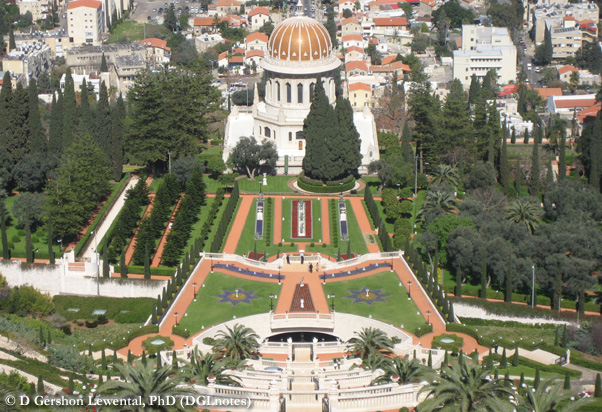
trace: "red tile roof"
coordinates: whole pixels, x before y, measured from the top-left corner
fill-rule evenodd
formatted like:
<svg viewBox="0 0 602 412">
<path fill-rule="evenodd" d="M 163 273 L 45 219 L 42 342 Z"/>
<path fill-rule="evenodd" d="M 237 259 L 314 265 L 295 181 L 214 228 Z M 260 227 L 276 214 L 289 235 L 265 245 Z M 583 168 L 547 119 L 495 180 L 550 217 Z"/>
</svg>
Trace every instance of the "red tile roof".
<svg viewBox="0 0 602 412">
<path fill-rule="evenodd" d="M 595 104 L 595 96 L 590 98 L 574 99 L 555 99 L 554 103 L 556 108 L 570 108 L 589 107 Z"/>
<path fill-rule="evenodd" d="M 251 50 L 246 52 L 246 58 L 257 57 L 255 56 L 263 57 L 265 56 L 265 52 L 262 50 Z"/>
<path fill-rule="evenodd" d="M 218 60 L 222 60 L 227 58 L 228 53 L 229 52 L 225 51 L 221 53 L 220 53 L 218 57 Z"/>
<path fill-rule="evenodd" d="M 228 59 L 229 63 L 238 63 L 242 64 L 244 61 L 244 56 L 233 56 Z"/>
<path fill-rule="evenodd" d="M 576 114 L 577 118 L 582 122 L 586 119 L 590 117 L 595 117 L 601 109 L 602 105 L 602 103 L 599 102 L 594 105 L 581 110 Z"/>
<path fill-rule="evenodd" d="M 353 23 L 355 24 L 359 24 L 359 22 L 357 18 L 355 17 L 350 17 L 345 19 L 344 18 L 341 22 L 341 25 L 349 24 Z"/>
<path fill-rule="evenodd" d="M 74 9 L 80 7 L 85 7 L 97 9 L 101 7 L 102 3 L 101 1 L 93 0 L 74 0 L 76 1 L 71 1 L 68 6 L 68 10 Z"/>
<path fill-rule="evenodd" d="M 269 39 L 269 38 L 266 34 L 259 32 L 255 32 L 250 34 L 246 37 L 246 42 L 249 42 L 257 40 L 262 41 L 267 43 Z"/>
<path fill-rule="evenodd" d="M 392 56 L 387 56 L 382 58 L 381 64 L 384 65 L 394 62 L 397 56 L 395 55 L 390 55 Z"/>
<path fill-rule="evenodd" d="M 206 27 L 213 26 L 215 21 L 215 17 L 195 17 L 192 25 L 197 26 Z M 219 17 L 219 22 L 223 22 L 224 21 L 229 23 L 229 19 L 225 17 L 221 17 L 220 19 Z"/>
<path fill-rule="evenodd" d="M 539 93 L 541 97 L 546 101 L 548 97 L 553 96 L 561 96 L 563 95 L 562 90 L 561 88 L 536 88 L 532 89 Z"/>
<path fill-rule="evenodd" d="M 235 0 L 217 0 L 216 6 L 226 6 L 239 7 L 242 3 L 239 2 Z"/>
<path fill-rule="evenodd" d="M 558 69 L 559 76 L 560 75 L 570 71 L 578 72 L 578 69 L 571 65 L 566 65 Z"/>
<path fill-rule="evenodd" d="M 148 47 L 152 46 L 153 47 L 164 49 L 170 51 L 171 51 L 171 48 L 167 47 L 167 41 L 162 39 L 156 38 L 149 38 L 138 41 Z"/>
<path fill-rule="evenodd" d="M 232 54 L 244 54 L 246 53 L 246 49 L 242 48 L 233 48 L 231 51 Z"/>
<path fill-rule="evenodd" d="M 375 18 L 373 19 L 375 26 L 407 26 L 409 25 L 407 20 L 406 17 L 395 17 L 391 18 Z"/>
<path fill-rule="evenodd" d="M 370 67 L 370 71 L 373 72 L 389 72 L 401 70 L 404 71 L 411 71 L 408 65 L 404 64 L 400 61 L 395 62 L 383 65 L 371 65 Z"/>
<path fill-rule="evenodd" d="M 270 10 L 266 7 L 256 7 L 248 13 L 248 17 L 250 17 L 261 14 L 265 15 L 270 16 Z"/>
<path fill-rule="evenodd" d="M 348 53 L 354 51 L 358 52 L 363 54 L 365 50 L 360 47 L 356 46 L 351 46 L 346 49 L 347 54 Z"/>
<path fill-rule="evenodd" d="M 347 35 L 342 37 L 342 41 L 344 42 L 349 41 L 363 41 L 363 40 L 362 36 L 358 35 Z"/>
<path fill-rule="evenodd" d="M 362 60 L 358 60 L 360 61 L 353 61 L 346 63 L 345 67 L 346 71 L 351 71 L 357 69 L 359 69 L 367 72 L 368 71 L 368 67 L 366 62 Z"/>
<path fill-rule="evenodd" d="M 360 90 L 364 90 L 370 92 L 371 90 L 371 86 L 365 83 L 359 82 L 357 83 L 353 83 L 349 85 L 349 90 L 350 92 Z"/>
</svg>

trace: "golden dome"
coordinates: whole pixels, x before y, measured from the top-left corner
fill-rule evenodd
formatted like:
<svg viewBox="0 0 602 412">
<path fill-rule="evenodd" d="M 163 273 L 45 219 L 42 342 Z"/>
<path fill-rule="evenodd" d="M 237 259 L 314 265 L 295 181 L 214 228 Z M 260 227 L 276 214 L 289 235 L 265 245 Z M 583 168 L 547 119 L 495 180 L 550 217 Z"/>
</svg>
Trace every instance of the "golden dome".
<svg viewBox="0 0 602 412">
<path fill-rule="evenodd" d="M 276 26 L 269 39 L 268 46 L 268 55 L 276 59 L 291 61 L 309 61 L 323 59 L 330 56 L 332 49 L 332 45 L 329 33 L 323 24 L 312 18 L 302 16 L 287 19 Z"/>
</svg>

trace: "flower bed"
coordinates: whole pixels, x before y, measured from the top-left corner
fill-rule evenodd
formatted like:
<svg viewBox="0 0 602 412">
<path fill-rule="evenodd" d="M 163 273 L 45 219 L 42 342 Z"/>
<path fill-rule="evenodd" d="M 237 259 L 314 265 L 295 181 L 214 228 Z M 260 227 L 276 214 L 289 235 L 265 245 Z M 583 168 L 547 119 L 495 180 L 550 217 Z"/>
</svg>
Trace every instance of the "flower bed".
<svg viewBox="0 0 602 412">
<path fill-rule="evenodd" d="M 264 211 L 264 203 L 263 201 L 259 201 L 257 202 L 256 211 L 256 226 L 255 235 L 257 239 L 259 239 L 263 238 L 263 233 Z"/>
<path fill-rule="evenodd" d="M 341 239 L 343 240 L 347 240 L 348 238 L 348 226 L 347 221 L 346 204 L 343 202 L 339 202 L 339 217 L 340 221 Z"/>
<path fill-rule="evenodd" d="M 311 213 L 312 205 L 310 200 L 293 200 L 292 205 L 292 230 L 291 237 L 299 239 L 312 238 L 312 215 Z M 305 219 L 304 217 L 305 233 L 300 235 L 301 226 L 299 220 L 299 207 L 300 203 L 303 203 L 305 207 Z"/>
</svg>

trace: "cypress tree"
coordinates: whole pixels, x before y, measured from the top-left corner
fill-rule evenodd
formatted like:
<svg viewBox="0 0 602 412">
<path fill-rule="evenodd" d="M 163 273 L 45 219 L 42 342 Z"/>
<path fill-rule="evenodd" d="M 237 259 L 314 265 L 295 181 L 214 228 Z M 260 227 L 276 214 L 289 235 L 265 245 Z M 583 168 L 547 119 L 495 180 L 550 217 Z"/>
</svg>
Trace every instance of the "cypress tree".
<svg viewBox="0 0 602 412">
<path fill-rule="evenodd" d="M 40 117 L 38 99 L 38 91 L 36 81 L 35 79 L 31 79 L 28 89 L 28 98 L 29 108 L 28 119 L 29 127 L 30 145 L 31 151 L 37 153 L 44 152 L 45 148 L 45 138 L 43 132 L 42 125 Z"/>
<path fill-rule="evenodd" d="M 449 363 L 448 354 L 447 350 L 445 350 L 443 362 L 443 365 L 447 366 Z"/>
<path fill-rule="evenodd" d="M 110 71 L 108 69 L 107 61 L 104 52 L 102 54 L 100 69 L 100 72 L 106 72 Z"/>
<path fill-rule="evenodd" d="M 38 377 L 37 386 L 37 390 L 38 394 L 43 394 L 45 391 L 44 383 L 41 377 Z"/>
<path fill-rule="evenodd" d="M 515 367 L 519 365 L 519 348 L 520 347 L 516 346 L 515 351 L 512 358 L 512 363 L 511 361 L 512 366 L 516 366 Z"/>
<path fill-rule="evenodd" d="M 486 253 L 482 261 L 482 266 L 480 279 L 481 283 L 481 287 L 479 293 L 480 298 L 485 299 L 486 299 L 487 295 L 487 264 Z"/>
<path fill-rule="evenodd" d="M 103 380 L 103 376 L 101 372 L 100 371 L 98 375 L 98 379 L 97 386 L 99 387 L 104 383 Z"/>
<path fill-rule="evenodd" d="M 141 363 L 145 366 L 147 366 L 147 364 L 146 351 L 143 350 L 141 359 Z"/>
<path fill-rule="evenodd" d="M 55 263 L 55 254 L 53 250 L 53 245 L 52 224 L 52 220 L 49 215 L 49 217 L 47 221 L 47 225 L 48 233 L 47 235 L 48 239 L 47 240 L 48 247 L 49 263 L 52 265 L 56 264 Z"/>
<path fill-rule="evenodd" d="M 511 386 L 510 376 L 509 371 L 506 371 L 504 378 L 506 385 Z"/>
<path fill-rule="evenodd" d="M 602 381 L 600 373 L 597 373 L 595 382 L 594 397 L 595 398 L 602 398 Z"/>
<path fill-rule="evenodd" d="M 525 379 L 524 372 L 521 372 L 520 377 L 520 387 L 524 387 L 525 385 Z"/>
<path fill-rule="evenodd" d="M 499 372 L 497 368 L 496 368 L 494 372 L 494 380 L 498 380 L 499 378 Z"/>
<path fill-rule="evenodd" d="M 103 150 L 107 157 L 111 158 L 111 149 L 110 144 L 112 124 L 112 119 L 108 96 L 108 91 L 104 81 L 100 86 L 99 97 L 96 112 L 96 118 L 95 133 L 94 137 L 96 145 Z"/>
<path fill-rule="evenodd" d="M 9 35 L 9 48 L 10 50 L 14 50 L 16 48 L 16 44 L 13 30 L 11 29 L 10 28 Z"/>
<path fill-rule="evenodd" d="M 412 135 L 410 127 L 408 122 L 406 121 L 403 129 L 402 136 L 401 141 L 402 139 L 401 149 L 402 147 L 402 156 L 405 162 L 412 164 L 414 155 L 414 153 L 410 142 L 411 142 Z"/>
<path fill-rule="evenodd" d="M 70 394 L 74 394 L 73 393 L 75 387 L 74 384 L 73 375 L 72 372 L 69 376 L 69 379 L 68 388 L 70 392 Z"/>
<path fill-rule="evenodd" d="M 511 143 L 514 144 L 516 144 L 516 130 L 513 126 L 512 128 L 511 139 Z"/>
<path fill-rule="evenodd" d="M 480 93 L 481 88 L 481 84 L 479 79 L 478 78 L 474 73 L 471 77 L 471 82 L 469 90 L 468 98 L 469 104 L 475 104 Z"/>
<path fill-rule="evenodd" d="M 591 138 L 590 149 L 590 165 L 589 184 L 595 191 L 600 191 L 600 177 L 602 174 L 602 141 L 600 113 L 599 112 L 595 119 Z"/>
<path fill-rule="evenodd" d="M 56 155 L 60 154 L 62 151 L 62 130 L 63 126 L 62 124 L 63 112 L 62 108 L 63 104 L 63 98 L 60 90 L 53 94 L 51 107 L 48 144 L 48 151 Z M 58 99 L 56 98 L 56 94 L 58 94 Z"/>
<path fill-rule="evenodd" d="M 79 129 L 83 135 L 87 134 L 92 135 L 94 130 L 95 121 L 90 104 L 88 90 L 88 84 L 84 78 L 80 87 L 80 94 L 79 119 Z"/>
<path fill-rule="evenodd" d="M 8 116 L 8 128 L 6 134 L 6 151 L 8 152 L 10 159 L 16 163 L 20 161 L 24 156 L 30 152 L 31 146 L 29 131 L 28 115 L 29 107 L 29 92 L 18 82 L 16 88 L 12 96 L 10 106 L 5 114 Z"/>
<path fill-rule="evenodd" d="M 351 259 L 352 258 L 351 249 L 351 243 L 349 239 L 347 246 L 347 260 Z"/>
<path fill-rule="evenodd" d="M 146 279 L 150 279 L 151 277 L 150 262 L 149 252 L 149 248 L 148 244 L 149 243 L 145 244 L 144 255 L 144 278 Z"/>
<path fill-rule="evenodd" d="M 533 146 L 531 174 L 529 184 L 529 192 L 533 197 L 539 198 L 541 190 L 540 176 L 539 149 L 539 144 L 536 140 Z"/>
<path fill-rule="evenodd" d="M 541 378 L 540 375 L 540 369 L 538 368 L 536 368 L 535 377 L 533 386 L 536 390 L 540 385 Z"/>
<path fill-rule="evenodd" d="M 513 283 L 513 275 L 511 265 L 507 265 L 509 266 L 506 268 L 505 279 L 505 283 L 504 298 L 506 303 L 511 303 L 512 301 Z"/>
<path fill-rule="evenodd" d="M 455 280 L 456 284 L 455 286 L 454 293 L 456 297 L 462 297 L 462 275 L 461 271 L 457 268 L 455 268 Z"/>
<path fill-rule="evenodd" d="M 156 358 L 156 368 L 159 369 L 162 367 L 162 362 L 160 354 L 161 353 L 157 353 Z"/>
<path fill-rule="evenodd" d="M 559 346 L 559 330 L 557 327 L 555 330 L 555 339 L 554 346 Z"/>
<path fill-rule="evenodd" d="M 487 356 L 486 365 L 487 369 L 493 369 L 493 355 L 491 347 L 489 350 L 489 355 Z"/>
<path fill-rule="evenodd" d="M 9 215 L 6 206 L 6 197 L 7 195 L 4 189 L 0 188 L 0 231 L 2 246 L 2 256 L 4 260 L 10 259 L 10 251 L 8 247 L 7 230 L 6 221 Z"/>
<path fill-rule="evenodd" d="M 502 356 L 500 364 L 500 368 L 505 369 L 508 367 L 507 360 L 506 348 L 504 347 Z"/>
<path fill-rule="evenodd" d="M 353 109 L 348 99 L 339 96 L 336 102 L 335 113 L 338 124 L 338 129 L 337 140 L 333 141 L 327 141 L 327 145 L 329 145 L 331 162 L 340 162 L 338 174 L 334 176 L 340 178 L 347 176 L 350 171 L 354 173 L 361 164 L 362 156 L 360 152 L 361 142 L 360 137 L 353 120 Z"/>
<path fill-rule="evenodd" d="M 494 165 L 495 153 L 494 155 L 495 147 L 494 132 L 490 129 L 488 141 L 487 156 L 487 162 L 492 165 Z"/>
<path fill-rule="evenodd" d="M 62 145 L 64 150 L 70 147 L 74 140 L 74 132 L 77 128 L 77 108 L 75 96 L 74 82 L 71 74 L 71 70 L 68 66 L 66 73 L 65 87 L 63 101 L 63 117 L 62 121 L 63 131 L 63 138 Z"/>
<path fill-rule="evenodd" d="M 123 142 L 125 130 L 124 122 L 125 116 L 125 105 L 121 93 L 115 104 L 111 109 L 111 127 L 110 150 L 111 169 L 114 181 L 120 181 L 123 170 Z"/>
<path fill-rule="evenodd" d="M 500 158 L 500 182 L 503 188 L 504 194 L 508 195 L 510 186 L 510 174 L 508 158 L 506 133 L 504 133 L 504 137 L 502 143 Z M 508 129 L 504 128 L 505 132 Z"/>
<path fill-rule="evenodd" d="M 125 256 L 125 247 L 124 247 L 121 253 L 120 260 L 120 269 L 121 277 L 123 278 L 127 278 L 127 274 L 128 270 L 126 265 Z"/>
<path fill-rule="evenodd" d="M 127 363 L 131 365 L 133 363 L 134 357 L 131 351 L 132 350 L 128 350 L 127 359 Z"/>
<path fill-rule="evenodd" d="M 47 345 L 50 345 L 52 342 L 51 332 L 49 328 L 47 331 L 47 339 L 46 341 Z"/>
<path fill-rule="evenodd" d="M 178 370 L 178 361 L 177 354 L 175 350 L 173 350 L 172 355 L 172 369 L 174 372 Z"/>
<path fill-rule="evenodd" d="M 523 142 L 525 144 L 529 144 L 529 142 L 530 138 L 528 129 L 525 129 L 524 133 Z"/>
<path fill-rule="evenodd" d="M 6 146 L 6 140 L 8 137 L 8 130 L 9 108 L 11 107 L 12 93 L 12 80 L 9 71 L 5 71 L 2 88 L 0 90 L 0 144 L 2 145 L 2 149 L 5 150 Z"/>
<path fill-rule="evenodd" d="M 427 365 L 431 370 L 433 367 L 432 351 L 429 351 L 429 353 Z"/>
<path fill-rule="evenodd" d="M 40 345 L 46 346 L 45 345 L 45 340 L 42 327 L 40 325 L 39 330 L 39 334 L 38 338 Z"/>
<path fill-rule="evenodd" d="M 562 347 L 566 349 L 568 346 L 568 340 L 567 327 L 565 323 L 563 330 L 562 341 Z"/>
<path fill-rule="evenodd" d="M 101 369 L 103 370 L 107 370 L 107 362 L 106 357 L 105 350 L 103 347 L 101 354 Z"/>
<path fill-rule="evenodd" d="M 558 181 L 563 180 L 566 176 L 566 138 L 564 130 L 560 134 L 559 152 L 558 167 Z"/>
<path fill-rule="evenodd" d="M 565 376 L 563 388 L 565 390 L 570 390 L 571 388 L 570 376 L 569 373 L 566 373 Z"/>
<path fill-rule="evenodd" d="M 102 257 L 103 263 L 103 277 L 108 278 L 110 277 L 110 268 L 108 256 L 108 247 L 106 241 L 105 241 L 103 249 Z"/>
</svg>

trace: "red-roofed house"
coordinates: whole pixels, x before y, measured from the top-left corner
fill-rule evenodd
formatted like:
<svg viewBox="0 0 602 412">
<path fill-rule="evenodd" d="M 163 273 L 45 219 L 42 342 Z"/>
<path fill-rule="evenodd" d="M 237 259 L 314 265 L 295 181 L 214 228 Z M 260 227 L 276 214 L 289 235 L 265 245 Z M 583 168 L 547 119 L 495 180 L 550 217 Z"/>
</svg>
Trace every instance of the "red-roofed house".
<svg viewBox="0 0 602 412">
<path fill-rule="evenodd" d="M 571 118 L 575 110 L 579 111 L 592 106 L 596 103 L 596 94 L 589 94 L 587 95 L 554 96 L 550 96 L 547 101 L 547 110 L 552 114 L 557 114 L 566 118 Z"/>
<path fill-rule="evenodd" d="M 347 76 L 360 75 L 367 75 L 368 73 L 368 67 L 367 62 L 362 60 L 363 61 L 353 61 L 346 63 L 345 67 L 347 75 Z"/>
<path fill-rule="evenodd" d="M 88 44 L 96 44 L 100 43 L 102 34 L 105 30 L 105 13 L 103 9 L 101 1 L 91 0 L 76 0 L 69 2 L 68 8 L 68 29 L 69 37 L 72 38 L 75 45 Z"/>
<path fill-rule="evenodd" d="M 257 7 L 249 11 L 247 15 L 248 24 L 250 25 L 253 30 L 257 30 L 263 26 L 267 22 L 271 21 L 270 14 L 270 10 L 266 7 Z"/>
<path fill-rule="evenodd" d="M 146 60 L 150 62 L 155 65 L 159 65 L 170 62 L 171 54 L 171 48 L 167 47 L 167 41 L 157 38 L 148 38 L 140 41 L 140 43 L 144 44 L 146 48 Z"/>
<path fill-rule="evenodd" d="M 403 64 L 401 61 L 397 61 L 384 65 L 370 65 L 370 72 L 375 73 L 397 73 L 398 77 L 401 78 L 405 72 L 412 71 L 407 64 Z"/>
<path fill-rule="evenodd" d="M 564 65 L 566 66 L 559 67 L 558 70 L 559 79 L 564 82 L 569 83 L 570 83 L 570 79 L 571 73 L 575 72 L 578 73 L 579 71 L 577 68 L 571 65 Z"/>
<path fill-rule="evenodd" d="M 341 30 L 342 36 L 355 35 L 362 35 L 362 28 L 357 18 L 352 17 L 342 20 L 341 25 Z"/>
<path fill-rule="evenodd" d="M 582 123 L 584 122 L 593 120 L 596 117 L 602 106 L 602 103 L 599 102 L 587 108 L 580 110 L 576 115 L 577 119 Z"/>
<path fill-rule="evenodd" d="M 221 53 L 220 53 L 218 57 L 218 67 L 228 68 L 228 52 L 226 51 Z"/>
<path fill-rule="evenodd" d="M 352 107 L 356 110 L 363 110 L 364 106 L 373 107 L 373 92 L 371 86 L 368 84 L 360 82 L 349 84 L 349 91 L 348 96 Z"/>
<path fill-rule="evenodd" d="M 542 98 L 545 102 L 551 96 L 561 96 L 563 95 L 562 90 L 561 88 L 534 88 L 533 90 L 537 92 Z"/>
<path fill-rule="evenodd" d="M 397 57 L 396 55 L 392 55 L 390 56 L 386 56 L 382 58 L 381 63 L 383 65 L 385 65 L 394 62 Z"/>
<path fill-rule="evenodd" d="M 226 16 L 232 14 L 239 13 L 240 9 L 241 3 L 235 0 L 217 0 L 217 3 L 209 5 L 209 10 L 214 9 L 218 16 Z"/>
<path fill-rule="evenodd" d="M 351 0 L 340 0 L 338 1 L 339 9 L 339 13 L 343 13 L 344 10 L 347 9 L 353 12 L 355 9 L 355 2 Z"/>
<path fill-rule="evenodd" d="M 197 17 L 193 19 L 193 30 L 195 35 L 199 35 L 203 33 L 213 33 L 218 31 L 215 17 Z M 217 19 L 220 22 L 224 22 L 224 21 L 229 23 L 229 19 L 222 17 Z"/>
<path fill-rule="evenodd" d="M 352 46 L 345 50 L 344 61 L 346 62 L 358 60 L 363 60 L 364 58 L 364 49 L 361 48 L 356 46 Z"/>
<path fill-rule="evenodd" d="M 407 31 L 409 24 L 406 17 L 389 17 L 385 18 L 373 18 L 374 32 L 376 34 L 393 34 L 394 30 L 401 31 Z"/>
<path fill-rule="evenodd" d="M 267 46 L 269 38 L 266 34 L 260 32 L 256 32 L 251 34 L 246 37 L 246 51 L 257 50 L 261 50 L 267 53 Z"/>
<path fill-rule="evenodd" d="M 368 46 L 368 42 L 360 35 L 350 35 L 346 36 L 343 36 L 342 39 L 343 47 L 346 49 L 353 46 L 359 47 L 363 49 L 367 48 Z"/>
<path fill-rule="evenodd" d="M 418 14 L 422 16 L 430 16 L 432 13 L 437 4 L 435 0 L 420 0 L 419 6 L 418 9 Z"/>
<path fill-rule="evenodd" d="M 397 8 L 397 4 L 399 3 L 399 0 L 374 0 L 369 3 L 370 11 L 372 13 L 378 12 L 382 9 L 386 9 Z"/>
<path fill-rule="evenodd" d="M 255 66 L 257 70 L 262 70 L 262 69 L 260 65 L 260 61 L 264 59 L 265 53 L 263 50 L 251 50 L 246 52 L 245 57 L 245 64 L 250 66 L 251 67 Z"/>
<path fill-rule="evenodd" d="M 237 56 L 232 56 L 228 59 L 228 63 L 230 67 L 241 66 L 245 63 L 244 62 L 245 56 L 239 55 L 235 55 Z"/>
</svg>

